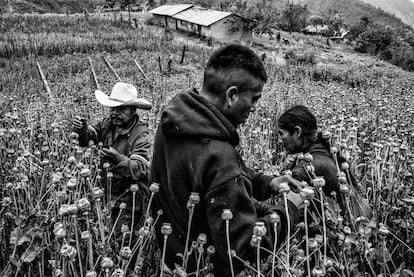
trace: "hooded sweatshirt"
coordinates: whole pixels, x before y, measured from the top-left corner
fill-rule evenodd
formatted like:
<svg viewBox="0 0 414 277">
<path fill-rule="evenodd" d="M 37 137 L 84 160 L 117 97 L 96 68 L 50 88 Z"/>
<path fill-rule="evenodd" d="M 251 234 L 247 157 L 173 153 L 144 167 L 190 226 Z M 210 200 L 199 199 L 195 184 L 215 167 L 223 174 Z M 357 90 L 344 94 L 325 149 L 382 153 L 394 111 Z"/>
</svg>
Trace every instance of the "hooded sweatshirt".
<svg viewBox="0 0 414 277">
<path fill-rule="evenodd" d="M 252 263 L 255 259 L 255 250 L 250 245 L 255 222 L 264 221 L 267 231 L 262 240 L 261 245 L 269 250 L 273 248 L 274 231 L 268 215 L 275 212 L 282 218 L 277 234 L 279 243 L 286 235 L 286 212 L 283 205 L 272 206 L 259 202 L 270 195 L 269 184 L 272 178 L 247 168 L 235 148 L 239 143 L 239 137 L 235 128 L 225 116 L 205 98 L 198 94 L 195 89 L 189 92 L 177 94 L 165 108 L 155 136 L 153 158 L 151 168 L 152 181 L 160 184 L 160 189 L 154 199 L 153 212 L 163 211 L 156 225 L 157 237 L 162 248 L 164 237 L 160 232 L 163 223 L 170 223 L 173 231 L 167 240 L 165 264 L 173 270 L 176 264 L 182 265 L 180 254 L 184 253 L 189 220 L 189 209 L 187 209 L 187 202 L 192 191 L 199 193 L 200 202 L 195 205 L 190 231 L 189 248 L 200 234 L 205 234 L 208 240 L 203 249 L 211 245 L 215 247 L 215 255 L 211 258 L 215 276 L 231 276 L 226 239 L 226 222 L 221 218 L 223 209 L 230 209 L 233 215 L 229 223 L 229 231 L 230 247 L 237 256 Z M 195 250 L 189 257 L 188 262 L 187 273 L 195 272 L 196 268 Z M 296 207 L 289 201 L 289 209 L 293 225 L 299 215 Z M 243 265 L 234 258 L 233 262 L 235 274 L 243 270 Z"/>
</svg>

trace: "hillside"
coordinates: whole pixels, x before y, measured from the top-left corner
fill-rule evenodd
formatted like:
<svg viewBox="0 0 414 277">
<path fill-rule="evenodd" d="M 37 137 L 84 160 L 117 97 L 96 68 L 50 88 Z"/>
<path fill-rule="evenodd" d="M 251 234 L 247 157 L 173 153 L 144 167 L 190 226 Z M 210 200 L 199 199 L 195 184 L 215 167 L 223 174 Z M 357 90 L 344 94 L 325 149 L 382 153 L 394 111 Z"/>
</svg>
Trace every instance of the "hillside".
<svg viewBox="0 0 414 277">
<path fill-rule="evenodd" d="M 298 0 L 294 2 L 308 5 L 309 8 L 312 14 L 322 15 L 326 14 L 330 11 L 336 11 L 343 14 L 345 18 L 345 23 L 348 25 L 353 25 L 359 21 L 361 17 L 366 16 L 373 20 L 372 21 L 381 23 L 384 25 L 389 25 L 393 26 L 397 28 L 407 28 L 408 26 L 402 22 L 402 20 L 393 15 L 362 1 L 358 0 L 345 0 L 347 1 L 339 0 Z M 368 0 L 371 2 L 374 2 L 378 0 Z M 391 0 L 388 2 L 395 1 Z"/>
<path fill-rule="evenodd" d="M 306 4 L 312 14 L 318 15 L 330 13 L 330 11 L 344 14 L 346 24 L 352 25 L 358 22 L 362 16 L 368 16 L 375 22 L 379 22 L 385 25 L 390 25 L 399 28 L 405 28 L 409 27 L 404 23 L 414 26 L 414 4 L 408 0 L 308 0 L 294 0 L 295 3 Z M 103 5 L 106 0 L 87 0 L 83 1 L 71 0 L 0 0 L 0 10 L 3 12 L 13 12 L 22 13 L 31 12 L 46 13 L 53 12 L 57 13 L 76 12 L 83 12 L 85 9 L 90 10 L 99 5 Z M 234 1 L 216 0 L 169 0 L 168 3 L 184 3 L 182 2 L 194 3 L 219 8 L 221 3 L 225 2 L 230 3 Z M 278 9 L 282 9 L 286 5 L 286 0 L 271 0 Z M 252 5 L 262 1 L 256 0 L 245 0 Z M 373 5 L 380 7 L 376 9 Z M 155 3 L 160 1 L 154 1 Z"/>
<path fill-rule="evenodd" d="M 414 28 L 414 2 L 409 0 L 362 0 L 374 6 L 379 7 L 385 11 L 398 17 L 404 22 Z"/>
</svg>

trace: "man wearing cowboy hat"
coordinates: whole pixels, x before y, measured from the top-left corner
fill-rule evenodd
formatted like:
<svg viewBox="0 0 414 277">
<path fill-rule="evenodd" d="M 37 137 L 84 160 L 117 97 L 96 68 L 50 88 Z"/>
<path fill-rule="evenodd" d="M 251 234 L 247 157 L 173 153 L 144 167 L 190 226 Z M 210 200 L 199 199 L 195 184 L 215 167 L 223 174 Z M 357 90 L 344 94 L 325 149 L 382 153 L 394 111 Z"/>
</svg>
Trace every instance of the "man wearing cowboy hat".
<svg viewBox="0 0 414 277">
<path fill-rule="evenodd" d="M 87 125 L 85 120 L 78 117 L 73 120 L 74 129 L 79 135 L 79 144 L 83 147 L 88 146 L 91 140 L 96 144 L 103 142 L 103 148 L 100 152 L 102 160 L 110 163 L 109 171 L 113 173 L 112 183 L 109 189 L 111 194 L 111 200 L 113 200 L 112 218 L 115 219 L 119 212 L 119 204 L 123 202 L 127 204 L 126 212 L 122 212 L 122 216 L 117 225 L 116 230 L 120 229 L 121 224 L 126 224 L 130 227 L 130 222 L 132 213 L 132 193 L 127 191 L 131 184 L 138 184 L 139 190 L 136 208 L 136 215 L 141 215 L 143 210 L 143 199 L 148 194 L 149 160 L 149 154 L 150 146 L 149 133 L 147 125 L 140 121 L 136 109 L 151 110 L 151 103 L 144 99 L 138 97 L 137 89 L 133 85 L 121 82 L 117 82 L 113 88 L 110 96 L 99 90 L 95 90 L 95 95 L 98 102 L 103 105 L 110 108 L 110 116 L 104 119 L 93 126 Z M 106 176 L 102 176 L 102 180 L 106 180 Z"/>
</svg>

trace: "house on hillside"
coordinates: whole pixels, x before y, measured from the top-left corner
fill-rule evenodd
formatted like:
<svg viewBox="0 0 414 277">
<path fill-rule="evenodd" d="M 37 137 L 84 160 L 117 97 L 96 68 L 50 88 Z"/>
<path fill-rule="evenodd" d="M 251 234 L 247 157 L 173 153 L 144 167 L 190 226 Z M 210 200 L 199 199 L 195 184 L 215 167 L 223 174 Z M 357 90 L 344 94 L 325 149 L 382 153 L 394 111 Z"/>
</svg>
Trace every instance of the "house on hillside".
<svg viewBox="0 0 414 277">
<path fill-rule="evenodd" d="M 148 12 L 151 13 L 161 21 L 166 28 L 183 31 L 196 34 L 205 37 L 210 37 L 220 41 L 231 42 L 250 42 L 252 39 L 252 27 L 251 21 L 238 15 L 232 13 L 192 6 L 190 7 L 181 4 L 179 5 L 164 5 Z"/>
<path fill-rule="evenodd" d="M 308 25 L 301 31 L 307 34 L 315 35 L 322 34 L 330 29 L 329 28 L 328 25 Z"/>
<path fill-rule="evenodd" d="M 158 25 L 163 26 L 169 28 L 176 28 L 175 22 L 177 21 L 171 17 L 176 14 L 191 8 L 194 6 L 191 4 L 172 4 L 170 5 L 166 4 L 168 5 L 163 5 L 153 9 L 149 11 L 153 16 L 153 18 L 157 26 Z"/>
</svg>

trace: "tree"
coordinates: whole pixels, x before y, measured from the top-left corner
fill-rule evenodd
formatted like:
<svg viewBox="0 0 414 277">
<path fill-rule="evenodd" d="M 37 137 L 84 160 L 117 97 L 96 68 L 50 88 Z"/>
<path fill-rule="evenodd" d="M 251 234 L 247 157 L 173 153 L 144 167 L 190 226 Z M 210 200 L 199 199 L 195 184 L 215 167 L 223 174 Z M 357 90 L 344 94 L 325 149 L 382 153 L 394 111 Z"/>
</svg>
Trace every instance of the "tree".
<svg viewBox="0 0 414 277">
<path fill-rule="evenodd" d="M 309 11 L 307 7 L 307 5 L 295 4 L 289 2 L 283 10 L 282 10 L 280 22 L 280 28 L 286 31 L 293 32 L 291 31 L 298 32 L 302 30 L 302 29 L 306 27 L 307 20 L 309 16 Z"/>
</svg>

